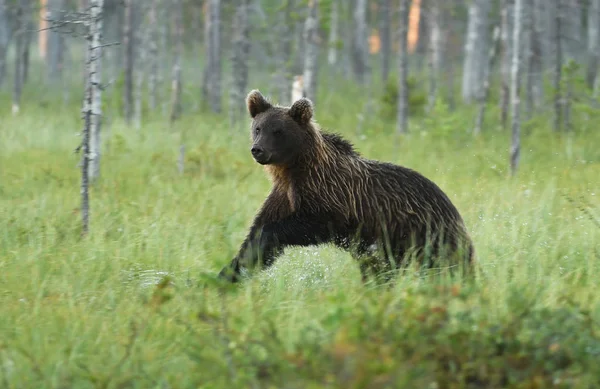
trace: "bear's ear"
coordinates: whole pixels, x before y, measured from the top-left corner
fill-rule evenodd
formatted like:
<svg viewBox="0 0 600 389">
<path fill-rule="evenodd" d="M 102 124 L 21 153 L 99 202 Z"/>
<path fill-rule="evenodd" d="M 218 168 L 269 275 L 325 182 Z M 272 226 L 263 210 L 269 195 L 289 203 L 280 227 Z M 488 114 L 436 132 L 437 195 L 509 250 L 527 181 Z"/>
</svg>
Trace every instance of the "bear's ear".
<svg viewBox="0 0 600 389">
<path fill-rule="evenodd" d="M 308 124 L 313 116 L 313 104 L 309 99 L 305 98 L 300 98 L 290 107 L 289 111 L 289 115 L 297 122 L 302 125 Z"/>
<path fill-rule="evenodd" d="M 258 90 L 253 90 L 246 96 L 246 102 L 249 114 L 253 119 L 257 115 L 266 111 L 272 106 Z"/>
</svg>

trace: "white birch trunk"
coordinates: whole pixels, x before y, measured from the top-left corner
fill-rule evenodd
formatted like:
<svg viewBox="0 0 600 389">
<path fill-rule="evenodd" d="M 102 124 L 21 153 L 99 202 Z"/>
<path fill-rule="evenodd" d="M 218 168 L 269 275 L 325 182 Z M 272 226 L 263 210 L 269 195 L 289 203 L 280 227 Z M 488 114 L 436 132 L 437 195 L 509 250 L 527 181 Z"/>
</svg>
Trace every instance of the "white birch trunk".
<svg viewBox="0 0 600 389">
<path fill-rule="evenodd" d="M 554 89 L 554 131 L 561 131 L 562 119 L 562 108 L 563 104 L 561 87 L 562 83 L 562 76 L 563 54 L 562 46 L 563 24 L 561 0 L 554 0 L 555 7 L 554 10 L 554 30 L 555 34 L 554 39 L 555 48 L 554 69 L 553 85 Z"/>
<path fill-rule="evenodd" d="M 134 56 L 134 44 L 135 46 L 133 28 L 134 8 L 134 0 L 125 0 L 124 30 L 123 34 L 125 62 L 124 87 L 124 92 L 123 96 L 124 100 L 124 115 L 126 123 L 130 125 L 133 118 L 133 106 L 134 102 L 133 97 L 133 87 L 134 67 L 135 63 Z"/>
<path fill-rule="evenodd" d="M 512 9 L 512 0 L 502 0 L 501 19 L 501 33 L 502 49 L 501 72 L 501 96 L 500 100 L 501 124 L 503 128 L 507 128 L 510 94 L 510 65 L 512 58 L 512 41 L 511 32 L 512 23 L 510 22 L 513 14 Z"/>
<path fill-rule="evenodd" d="M 433 108 L 437 99 L 438 81 L 442 64 L 442 25 L 439 0 L 433 0 L 431 4 L 430 11 L 431 13 L 429 19 L 430 25 L 429 60 L 429 86 L 428 109 L 430 112 Z"/>
<path fill-rule="evenodd" d="M 142 15 L 137 15 L 141 20 L 137 23 L 135 36 L 137 60 L 139 60 L 138 64 L 135 68 L 134 79 L 134 110 L 133 117 L 134 127 L 139 130 L 142 125 L 143 95 L 143 85 L 146 74 L 147 66 L 147 49 L 148 33 L 152 26 L 149 26 L 144 22 L 147 3 L 139 2 L 137 5 L 136 10 Z"/>
<path fill-rule="evenodd" d="M 304 68 L 303 72 L 304 94 L 307 98 L 314 102 L 316 101 L 317 87 L 318 57 L 318 0 L 309 0 L 309 10 L 307 18 L 305 22 L 303 39 L 304 37 Z"/>
<path fill-rule="evenodd" d="M 338 57 L 338 53 L 339 25 L 339 0 L 331 0 L 331 13 L 330 30 L 328 42 L 328 65 L 333 66 L 337 64 Z"/>
<path fill-rule="evenodd" d="M 0 87 L 2 84 L 5 76 L 6 70 L 6 60 L 9 42 L 9 36 L 10 32 L 8 27 L 8 23 L 7 14 L 8 11 L 5 0 L 0 0 Z"/>
<path fill-rule="evenodd" d="M 513 37 L 513 45 L 511 77 L 511 99 L 512 129 L 512 138 L 510 152 L 510 159 L 511 175 L 516 174 L 520 159 L 520 134 L 521 130 L 520 109 L 520 95 L 521 57 L 521 39 L 523 27 L 523 22 L 522 18 L 524 5 L 524 0 L 515 0 L 514 24 Z"/>
<path fill-rule="evenodd" d="M 410 6 L 410 0 L 400 0 L 399 16 L 400 18 L 398 58 L 398 70 L 399 74 L 398 81 L 398 95 L 397 118 L 397 133 L 404 134 L 408 132 L 408 86 L 407 82 L 408 74 L 408 57 L 407 42 L 408 26 Z"/>
<path fill-rule="evenodd" d="M 102 46 L 102 16 L 103 0 L 90 0 L 89 30 L 87 38 L 88 42 L 86 57 L 87 78 L 84 105 L 84 112 L 85 124 L 83 132 L 82 151 L 82 174 L 81 189 L 82 203 L 81 207 L 82 219 L 82 235 L 88 234 L 89 228 L 89 194 L 88 189 L 89 181 L 99 176 L 100 141 L 101 93 L 100 65 Z"/>
<path fill-rule="evenodd" d="M 15 63 L 12 105 L 12 114 L 15 115 L 19 113 L 20 109 L 20 104 L 22 92 L 23 78 L 23 55 L 27 24 L 26 21 L 26 15 L 28 15 L 29 5 L 27 0 L 22 0 L 17 4 L 17 8 L 15 14 L 16 32 Z"/>
<path fill-rule="evenodd" d="M 148 35 L 148 53 L 149 57 L 148 88 L 148 106 L 153 111 L 157 108 L 157 89 L 159 65 L 158 40 L 158 32 L 159 27 L 157 13 L 158 15 L 159 0 L 152 0 L 150 4 L 149 15 L 149 27 L 150 31 Z"/>
<path fill-rule="evenodd" d="M 173 23 L 175 31 L 175 40 L 174 57 L 172 73 L 171 88 L 171 109 L 170 120 L 172 123 L 179 119 L 182 112 L 182 65 L 181 65 L 184 47 L 183 42 L 183 0 L 176 0 L 174 5 L 173 16 Z"/>
<path fill-rule="evenodd" d="M 593 88 L 596 82 L 597 75 L 600 62 L 600 0 L 590 0 L 590 7 L 588 11 L 588 58 L 586 80 L 588 87 Z"/>
</svg>

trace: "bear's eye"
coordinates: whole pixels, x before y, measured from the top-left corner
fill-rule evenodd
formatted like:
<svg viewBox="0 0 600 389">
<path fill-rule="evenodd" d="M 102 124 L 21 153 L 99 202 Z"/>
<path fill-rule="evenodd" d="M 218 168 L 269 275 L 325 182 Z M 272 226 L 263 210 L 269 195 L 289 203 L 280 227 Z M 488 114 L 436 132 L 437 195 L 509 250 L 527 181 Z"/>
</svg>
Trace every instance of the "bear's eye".
<svg viewBox="0 0 600 389">
<path fill-rule="evenodd" d="M 283 130 L 279 128 L 277 129 L 276 129 L 272 132 L 276 135 L 281 135 L 283 131 L 281 131 Z"/>
<path fill-rule="evenodd" d="M 260 128 L 258 127 L 256 127 L 255 130 L 255 134 L 258 134 L 260 132 Z"/>
</svg>

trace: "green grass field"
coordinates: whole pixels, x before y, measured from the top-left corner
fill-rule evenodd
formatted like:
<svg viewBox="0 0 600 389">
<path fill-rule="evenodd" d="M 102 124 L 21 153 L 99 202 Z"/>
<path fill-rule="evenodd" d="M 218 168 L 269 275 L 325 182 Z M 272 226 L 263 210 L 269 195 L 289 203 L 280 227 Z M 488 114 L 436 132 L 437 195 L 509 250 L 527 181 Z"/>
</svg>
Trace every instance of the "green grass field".
<svg viewBox="0 0 600 389">
<path fill-rule="evenodd" d="M 270 182 L 249 154 L 248 120 L 241 129 L 229 129 L 227 118 L 193 111 L 172 129 L 165 120 L 152 116 L 139 131 L 125 126 L 119 117 L 105 126 L 101 178 L 91 190 L 91 235 L 80 239 L 79 155 L 74 153 L 82 124 L 78 106 L 26 104 L 18 118 L 10 115 L 6 98 L 0 118 L 0 388 L 385 388 L 600 388 L 600 150 L 599 113 L 574 109 L 574 133 L 553 134 L 546 111 L 523 126 L 521 169 L 515 177 L 509 176 L 508 157 L 510 133 L 498 128 L 497 107 L 489 108 L 485 133 L 475 139 L 468 131 L 475 117 L 470 110 L 441 111 L 411 120 L 411 135 L 396 139 L 393 122 L 370 115 L 361 134 L 356 134 L 357 116 L 363 106 L 350 97 L 357 91 L 323 90 L 316 104 L 316 118 L 323 127 L 342 133 L 366 156 L 415 168 L 439 184 L 461 211 L 474 241 L 481 269 L 475 285 L 460 285 L 406 275 L 398 278 L 394 288 L 361 284 L 358 267 L 346 253 L 327 247 L 288 250 L 273 268 L 222 294 L 207 276 L 213 276 L 234 256 L 258 207 L 269 192 Z M 187 148 L 185 175 L 177 173 L 177 156 L 182 130 Z"/>
</svg>

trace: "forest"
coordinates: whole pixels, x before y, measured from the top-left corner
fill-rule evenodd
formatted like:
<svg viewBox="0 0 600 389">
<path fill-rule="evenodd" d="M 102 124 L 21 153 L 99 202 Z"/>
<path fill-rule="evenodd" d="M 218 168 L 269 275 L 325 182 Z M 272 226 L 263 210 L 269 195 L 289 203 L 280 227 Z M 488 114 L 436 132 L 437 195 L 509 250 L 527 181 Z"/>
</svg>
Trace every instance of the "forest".
<svg viewBox="0 0 600 389">
<path fill-rule="evenodd" d="M 600 153 L 600 0 L 0 0 L 0 388 L 17 388 L 593 388 L 600 387 Z M 398 274 L 391 283 L 362 282 L 359 267 L 351 255 L 331 245 L 288 247 L 273 265 L 236 284 L 221 283 L 216 274 L 234 258 L 256 214 L 271 190 L 269 177 L 251 155 L 251 121 L 245 96 L 257 89 L 272 102 L 287 107 L 303 97 L 311 100 L 317 125 L 347 138 L 364 157 L 415 169 L 438 185 L 461 213 L 477 254 L 477 273 L 473 280 L 430 276 L 411 268 Z"/>
</svg>

